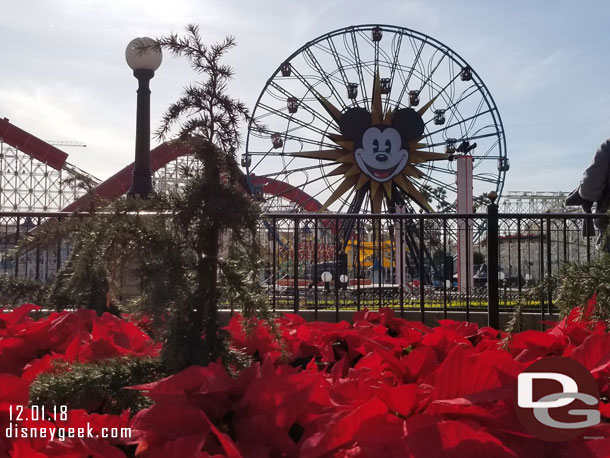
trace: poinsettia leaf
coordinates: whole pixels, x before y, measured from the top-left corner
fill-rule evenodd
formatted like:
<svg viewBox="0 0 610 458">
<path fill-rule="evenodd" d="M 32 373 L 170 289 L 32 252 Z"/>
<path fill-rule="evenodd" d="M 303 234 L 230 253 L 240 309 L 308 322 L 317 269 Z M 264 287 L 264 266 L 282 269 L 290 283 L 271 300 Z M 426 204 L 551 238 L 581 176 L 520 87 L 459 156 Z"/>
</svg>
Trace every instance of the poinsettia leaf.
<svg viewBox="0 0 610 458">
<path fill-rule="evenodd" d="M 302 458 L 317 458 L 322 456 L 345 445 L 352 444 L 355 436 L 359 431 L 364 421 L 378 415 L 385 415 L 387 412 L 387 406 L 380 399 L 373 398 L 367 402 L 358 406 L 353 410 L 329 423 L 324 431 L 316 434 L 310 437 L 302 443 L 299 456 Z"/>
<path fill-rule="evenodd" d="M 604 335 L 592 335 L 586 338 L 582 344 L 573 350 L 571 357 L 582 364 L 594 374 L 606 371 L 610 365 L 610 334 L 606 334 Z"/>
<path fill-rule="evenodd" d="M 405 418 L 409 416 L 416 407 L 417 385 L 413 384 L 391 386 L 383 384 L 380 387 L 374 388 L 374 392 L 378 398 L 384 402 L 392 413 L 395 413 Z"/>
<path fill-rule="evenodd" d="M 434 395 L 434 399 L 449 399 L 463 397 L 467 395 L 499 386 L 499 380 L 495 366 L 511 359 L 509 355 L 501 351 L 489 351 L 479 354 L 472 349 L 461 346 L 456 346 L 442 363 L 436 377 L 437 381 Z"/>
<path fill-rule="evenodd" d="M 482 458 L 486 457 L 503 458 L 519 458 L 516 454 L 503 445 L 501 441 L 482 428 L 478 428 L 473 425 L 457 421 L 443 421 L 437 418 L 421 415 L 416 415 L 409 418 L 406 422 L 407 434 L 405 440 L 405 445 L 413 458 L 435 457 L 460 458 Z"/>
</svg>

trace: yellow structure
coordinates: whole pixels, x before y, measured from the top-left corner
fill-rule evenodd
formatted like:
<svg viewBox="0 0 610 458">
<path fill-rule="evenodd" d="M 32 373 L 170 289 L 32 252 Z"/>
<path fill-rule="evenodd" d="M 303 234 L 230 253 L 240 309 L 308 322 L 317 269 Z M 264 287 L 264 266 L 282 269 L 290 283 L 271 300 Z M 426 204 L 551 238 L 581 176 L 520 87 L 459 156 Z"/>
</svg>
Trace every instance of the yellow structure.
<svg viewBox="0 0 610 458">
<path fill-rule="evenodd" d="M 360 266 L 363 268 L 367 268 L 373 266 L 373 259 L 377 257 L 381 257 L 383 261 L 383 268 L 391 268 L 393 264 L 393 254 L 394 244 L 389 240 L 382 241 L 381 244 L 379 242 L 370 242 L 362 241 L 358 242 L 352 240 L 347 243 L 346 250 L 348 261 L 348 266 L 351 268 L 357 261 L 356 254 L 359 250 Z M 378 254 L 381 245 L 381 256 Z"/>
</svg>

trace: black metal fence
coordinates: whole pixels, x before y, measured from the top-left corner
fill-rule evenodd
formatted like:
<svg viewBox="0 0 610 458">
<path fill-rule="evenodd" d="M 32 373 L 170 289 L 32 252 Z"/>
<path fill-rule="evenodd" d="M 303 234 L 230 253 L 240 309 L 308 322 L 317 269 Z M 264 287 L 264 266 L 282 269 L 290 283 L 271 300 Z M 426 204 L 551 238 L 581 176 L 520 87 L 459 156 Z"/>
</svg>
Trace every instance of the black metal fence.
<svg viewBox="0 0 610 458">
<path fill-rule="evenodd" d="M 496 205 L 492 205 L 482 214 L 405 214 L 371 215 L 305 214 L 266 214 L 261 224 L 260 234 L 263 239 L 265 267 L 260 279 L 266 286 L 273 309 L 301 313 L 309 311 L 316 320 L 320 313 L 333 313 L 336 320 L 345 312 L 368 308 L 391 307 L 399 313 L 426 322 L 426 317 L 443 318 L 459 316 L 469 321 L 476 315 L 491 326 L 499 327 L 501 313 L 509 315 L 517 305 L 543 322 L 557 312 L 553 303 L 554 291 L 549 287 L 538 287 L 546 277 L 559 273 L 566 263 L 584 263 L 599 255 L 593 237 L 582 236 L 584 221 L 595 217 L 589 214 L 498 214 Z"/>
<path fill-rule="evenodd" d="M 518 304 L 543 321 L 556 312 L 553 302 L 554 291 L 549 288 L 536 288 L 544 278 L 559 272 L 567 262 L 584 263 L 599 255 L 593 238 L 583 236 L 584 221 L 595 217 L 590 214 L 497 214 L 497 205 L 491 204 L 484 214 L 396 214 L 374 215 L 320 214 L 266 214 L 261 220 L 259 234 L 264 265 L 259 277 L 268 294 L 271 307 L 276 311 L 284 310 L 311 314 L 315 320 L 324 315 L 339 321 L 342 314 L 368 308 L 391 307 L 402 315 L 427 321 L 427 317 L 444 318 L 458 316 L 470 321 L 476 316 L 498 328 L 501 313 L 511 313 Z M 54 277 L 71 251 L 71 241 L 63 239 L 46 246 L 33 246 L 16 252 L 20 241 L 42 225 L 58 228 L 65 219 L 75 217 L 65 213 L 0 213 L 0 274 L 27 277 L 47 282 Z"/>
<path fill-rule="evenodd" d="M 0 212 L 0 274 L 27 277 L 44 282 L 51 280 L 60 269 L 70 253 L 72 246 L 70 240 L 58 237 L 56 243 L 39 245 L 18 250 L 20 243 L 44 224 L 49 228 L 55 227 L 59 233 L 59 225 L 68 218 L 80 218 L 88 216 L 84 214 L 76 216 L 70 213 L 38 213 Z"/>
</svg>

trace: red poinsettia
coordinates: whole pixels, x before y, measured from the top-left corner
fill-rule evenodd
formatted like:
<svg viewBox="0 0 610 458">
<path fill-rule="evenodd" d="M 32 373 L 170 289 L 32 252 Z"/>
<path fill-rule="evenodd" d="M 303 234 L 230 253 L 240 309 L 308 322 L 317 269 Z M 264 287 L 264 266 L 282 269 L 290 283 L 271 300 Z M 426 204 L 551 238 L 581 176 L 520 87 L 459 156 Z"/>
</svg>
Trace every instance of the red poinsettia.
<svg viewBox="0 0 610 458">
<path fill-rule="evenodd" d="M 230 374 L 220 360 L 205 367 L 191 367 L 179 373 L 148 384 L 130 387 L 144 392 L 154 404 L 139 412 L 125 412 L 121 415 L 102 415 L 69 409 L 67 418 L 39 420 L 38 427 L 91 427 L 98 432 L 105 428 L 131 428 L 131 437 L 122 439 L 82 438 L 59 440 L 5 438 L 0 443 L 0 456 L 25 457 L 123 457 L 135 452 L 139 458 L 176 456 L 248 458 L 279 457 L 503 457 L 610 457 L 610 422 L 591 428 L 585 437 L 559 445 L 537 440 L 522 429 L 514 413 L 512 394 L 519 373 L 540 358 L 552 355 L 574 358 L 590 370 L 597 381 L 603 397 L 610 395 L 610 339 L 604 324 L 591 319 L 595 298 L 581 310 L 577 310 L 545 331 L 525 331 L 508 337 L 496 330 L 470 323 L 442 319 L 435 328 L 397 318 L 390 309 L 354 313 L 353 323 L 308 322 L 291 313 L 278 318 L 272 326 L 261 319 L 248 321 L 236 314 L 227 327 L 233 347 L 253 357 L 251 366 Z M 37 320 L 30 317 L 39 307 L 27 305 L 0 316 L 0 428 L 8 425 L 11 406 L 28 404 L 30 383 L 40 374 L 54 369 L 55 361 L 91 362 L 122 355 L 156 356 L 161 347 L 134 324 L 109 314 L 98 317 L 91 311 L 53 313 Z M 610 404 L 601 402 L 602 418 L 610 418 Z"/>
</svg>

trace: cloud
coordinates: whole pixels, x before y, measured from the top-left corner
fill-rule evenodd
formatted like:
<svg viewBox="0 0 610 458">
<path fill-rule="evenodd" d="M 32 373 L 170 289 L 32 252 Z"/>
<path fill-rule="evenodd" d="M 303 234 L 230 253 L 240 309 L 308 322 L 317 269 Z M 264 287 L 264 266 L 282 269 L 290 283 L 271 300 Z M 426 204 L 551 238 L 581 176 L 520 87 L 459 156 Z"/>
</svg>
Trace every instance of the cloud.
<svg viewBox="0 0 610 458">
<path fill-rule="evenodd" d="M 538 90 L 549 82 L 549 77 L 561 71 L 559 62 L 565 55 L 564 50 L 559 49 L 542 58 L 537 57 L 533 59 L 529 57 L 530 63 L 523 65 L 523 62 L 528 59 L 518 59 L 522 64 L 513 68 L 510 75 L 511 77 L 509 81 L 512 81 L 511 90 L 521 94 L 521 95 L 534 92 Z"/>
</svg>

